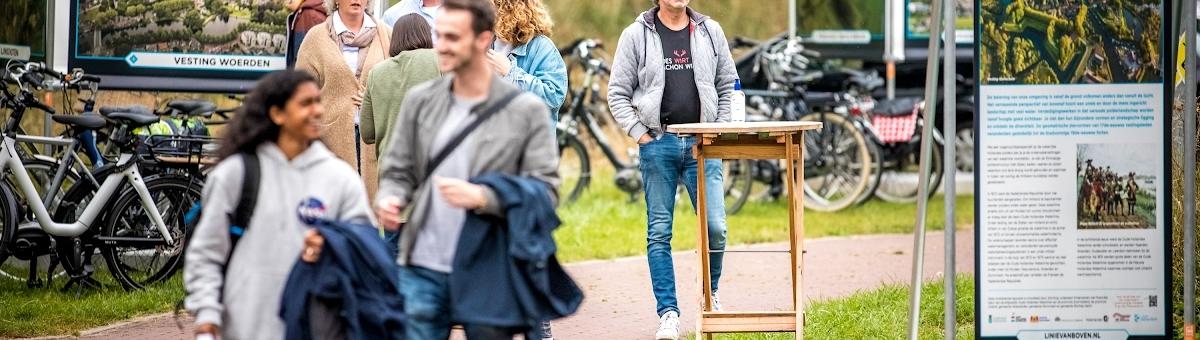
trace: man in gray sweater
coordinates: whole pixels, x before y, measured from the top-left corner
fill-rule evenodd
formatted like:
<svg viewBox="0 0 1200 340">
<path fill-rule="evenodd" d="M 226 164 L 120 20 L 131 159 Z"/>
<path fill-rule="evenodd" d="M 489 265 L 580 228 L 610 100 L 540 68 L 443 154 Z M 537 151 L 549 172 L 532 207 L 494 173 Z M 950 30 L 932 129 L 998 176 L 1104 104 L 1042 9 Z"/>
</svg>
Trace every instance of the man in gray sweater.
<svg viewBox="0 0 1200 340">
<path fill-rule="evenodd" d="M 380 171 L 380 184 L 375 210 L 384 227 L 394 231 L 399 229 L 406 209 L 411 212 L 401 231 L 398 262 L 401 267 L 401 292 L 405 299 L 406 331 L 409 339 L 448 339 L 450 328 L 449 277 L 457 243 L 469 210 L 475 213 L 505 217 L 497 195 L 491 188 L 470 183 L 468 179 L 487 173 L 529 176 L 546 182 L 550 197 L 556 199 L 558 154 L 546 107 L 539 98 L 508 84 L 493 72 L 487 61 L 487 51 L 492 42 L 495 11 L 491 0 L 445 0 L 442 11 L 435 21 L 439 69 L 448 76 L 415 87 L 402 104 Z M 497 105 L 503 105 L 454 147 L 454 142 L 466 126 Z M 483 337 L 495 330 L 484 325 L 464 325 L 468 338 Z M 433 159 L 444 150 L 451 150 L 440 164 L 432 165 Z M 479 282 L 479 289 L 488 289 L 487 282 Z"/>
<path fill-rule="evenodd" d="M 645 185 L 648 230 L 647 249 L 653 292 L 657 301 L 657 313 L 661 317 L 656 339 L 676 339 L 679 335 L 679 315 L 670 245 L 677 183 L 682 180 L 695 207 L 698 163 L 691 153 L 695 141 L 693 137 L 665 133 L 667 125 L 676 124 L 729 121 L 731 96 L 737 74 L 724 33 L 718 23 L 688 7 L 690 0 L 652 0 L 656 6 L 638 16 L 633 24 L 624 30 L 618 43 L 610 79 L 608 101 L 616 122 L 640 145 L 640 167 Z M 716 251 L 725 249 L 726 233 L 721 160 L 710 159 L 705 162 L 708 216 L 709 248 Z M 721 308 L 716 294 L 723 261 L 721 252 L 711 254 L 710 268 L 714 310 Z"/>
</svg>

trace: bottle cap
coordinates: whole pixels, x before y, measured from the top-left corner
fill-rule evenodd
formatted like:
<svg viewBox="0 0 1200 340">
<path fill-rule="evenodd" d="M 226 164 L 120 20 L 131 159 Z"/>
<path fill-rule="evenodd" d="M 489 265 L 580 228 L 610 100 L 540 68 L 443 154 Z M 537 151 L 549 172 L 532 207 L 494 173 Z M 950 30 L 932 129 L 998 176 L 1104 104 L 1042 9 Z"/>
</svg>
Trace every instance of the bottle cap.
<svg viewBox="0 0 1200 340">
<path fill-rule="evenodd" d="M 734 90 L 736 90 L 740 91 L 742 88 L 740 81 L 740 79 L 735 79 Z"/>
</svg>

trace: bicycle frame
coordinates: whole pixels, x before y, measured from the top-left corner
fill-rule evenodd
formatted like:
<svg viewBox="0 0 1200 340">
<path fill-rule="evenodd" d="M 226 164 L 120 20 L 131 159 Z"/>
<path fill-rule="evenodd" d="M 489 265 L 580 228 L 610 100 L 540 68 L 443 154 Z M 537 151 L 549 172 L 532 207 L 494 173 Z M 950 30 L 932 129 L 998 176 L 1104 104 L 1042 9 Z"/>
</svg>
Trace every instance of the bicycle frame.
<svg viewBox="0 0 1200 340">
<path fill-rule="evenodd" d="M 58 194 L 65 179 L 67 171 L 73 167 L 82 163 L 75 152 L 79 145 L 79 141 L 72 138 L 34 136 L 17 134 L 15 137 L 17 143 L 37 144 L 55 146 L 65 147 L 66 152 L 59 158 L 50 157 L 38 154 L 31 155 L 31 157 L 48 161 L 53 162 L 58 165 L 52 181 L 47 186 L 47 191 L 44 195 L 43 200 L 43 204 L 48 207 L 52 205 L 51 199 Z M 99 183 L 86 168 L 81 168 L 84 178 L 90 181 L 99 188 Z M 20 155 L 20 149 L 18 148 L 18 155 Z"/>
<path fill-rule="evenodd" d="M 32 200 L 28 203 L 43 230 L 53 236 L 73 237 L 81 235 L 87 231 L 117 192 L 121 183 L 128 180 L 139 196 L 143 206 L 149 214 L 152 222 L 168 244 L 174 242 L 158 209 L 152 198 L 135 163 L 131 162 L 132 154 L 121 154 L 116 166 L 121 170 L 108 175 L 97 191 L 94 198 L 89 202 L 82 214 L 75 223 L 58 223 L 52 220 L 44 202 Z M 0 154 L 0 171 L 11 168 L 20 190 L 28 197 L 37 197 L 38 194 L 16 150 L 17 139 L 5 135 Z"/>
<path fill-rule="evenodd" d="M 568 126 L 569 121 L 581 122 L 584 126 L 590 135 L 594 138 L 604 155 L 617 170 L 632 169 L 637 167 L 636 160 L 632 160 L 632 164 L 628 164 L 622 161 L 616 154 L 607 138 L 602 132 L 596 120 L 591 117 L 591 113 L 585 107 L 585 103 L 596 101 L 593 88 L 596 77 L 596 73 L 593 67 L 587 67 L 584 83 L 575 94 L 571 105 L 571 109 L 566 116 L 569 116 L 573 118 L 561 120 L 559 129 L 566 131 L 577 127 L 573 126 Z M 559 136 L 566 135 L 560 133 Z"/>
</svg>

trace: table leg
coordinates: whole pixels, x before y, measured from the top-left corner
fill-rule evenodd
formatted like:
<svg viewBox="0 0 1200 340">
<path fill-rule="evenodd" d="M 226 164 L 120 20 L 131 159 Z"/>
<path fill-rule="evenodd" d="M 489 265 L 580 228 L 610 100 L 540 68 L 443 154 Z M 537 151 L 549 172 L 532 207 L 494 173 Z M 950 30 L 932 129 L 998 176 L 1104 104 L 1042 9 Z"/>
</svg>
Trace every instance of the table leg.
<svg viewBox="0 0 1200 340">
<path fill-rule="evenodd" d="M 803 144 L 803 134 L 795 134 L 786 136 L 785 145 L 787 158 L 785 179 L 788 191 L 791 268 L 793 291 L 796 328 L 796 339 L 803 339 L 804 312 L 803 293 L 803 255 L 804 250 L 803 233 L 803 192 L 798 193 L 803 184 L 803 164 L 796 164 L 803 161 L 802 153 L 803 149 L 798 146 Z"/>
<path fill-rule="evenodd" d="M 710 265 L 707 226 L 708 228 L 706 199 L 705 160 L 701 142 L 697 141 L 693 148 L 693 155 L 697 162 L 697 193 L 696 208 L 699 224 L 697 247 L 700 263 L 699 267 L 700 287 L 702 295 L 700 314 L 697 320 L 697 338 L 703 335 L 704 312 L 711 311 L 711 282 L 709 269 Z M 707 336 L 711 340 L 711 335 Z"/>
</svg>

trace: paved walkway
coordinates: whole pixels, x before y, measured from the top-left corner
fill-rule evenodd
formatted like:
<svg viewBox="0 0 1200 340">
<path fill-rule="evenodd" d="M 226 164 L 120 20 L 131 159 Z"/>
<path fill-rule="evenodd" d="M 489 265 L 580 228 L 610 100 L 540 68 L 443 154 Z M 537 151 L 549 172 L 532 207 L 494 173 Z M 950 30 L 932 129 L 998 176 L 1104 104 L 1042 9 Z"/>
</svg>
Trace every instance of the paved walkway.
<svg viewBox="0 0 1200 340">
<path fill-rule="evenodd" d="M 584 304 L 576 315 L 553 323 L 557 339 L 650 339 L 657 326 L 655 303 L 649 287 L 648 269 L 644 256 L 606 261 L 595 261 L 572 264 L 567 268 L 586 293 Z M 869 290 L 885 284 L 907 283 L 910 278 L 913 239 L 911 235 L 880 235 L 813 239 L 806 243 L 808 250 L 804 275 L 804 289 L 808 301 L 843 297 L 862 290 Z M 727 254 L 721 294 L 725 310 L 782 310 L 791 308 L 786 254 L 758 253 L 733 253 Z M 183 339 L 191 335 L 180 330 L 171 316 L 158 315 L 83 333 L 82 339 L 136 340 L 141 339 Z M 685 330 L 695 324 L 693 316 L 698 310 L 698 288 L 695 282 L 697 262 L 693 252 L 675 253 L 676 274 Z M 925 267 L 926 279 L 938 278 L 943 269 L 943 233 L 928 233 Z M 956 246 L 959 273 L 973 272 L 973 236 L 969 230 L 958 232 Z M 786 249 L 786 242 L 742 247 L 738 249 Z M 185 320 L 185 329 L 190 330 L 190 320 Z"/>
</svg>

